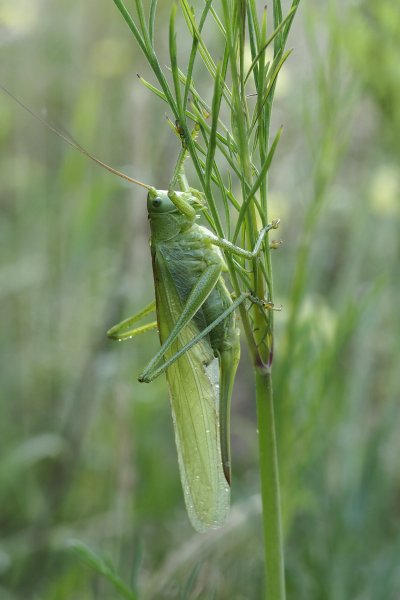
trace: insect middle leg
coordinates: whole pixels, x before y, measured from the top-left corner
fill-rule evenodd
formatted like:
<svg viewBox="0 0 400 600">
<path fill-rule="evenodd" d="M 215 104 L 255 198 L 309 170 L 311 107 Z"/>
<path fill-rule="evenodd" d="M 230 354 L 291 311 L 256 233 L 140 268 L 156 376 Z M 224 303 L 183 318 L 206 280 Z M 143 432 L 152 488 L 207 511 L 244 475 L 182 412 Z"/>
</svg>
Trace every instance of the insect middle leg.
<svg viewBox="0 0 400 600">
<path fill-rule="evenodd" d="M 119 341 L 124 341 L 137 335 L 157 328 L 157 320 L 139 327 L 132 328 L 133 325 L 149 314 L 154 313 L 156 308 L 155 301 L 153 301 L 143 309 L 134 315 L 122 321 L 111 328 L 107 332 L 107 336 L 112 339 Z"/>
</svg>

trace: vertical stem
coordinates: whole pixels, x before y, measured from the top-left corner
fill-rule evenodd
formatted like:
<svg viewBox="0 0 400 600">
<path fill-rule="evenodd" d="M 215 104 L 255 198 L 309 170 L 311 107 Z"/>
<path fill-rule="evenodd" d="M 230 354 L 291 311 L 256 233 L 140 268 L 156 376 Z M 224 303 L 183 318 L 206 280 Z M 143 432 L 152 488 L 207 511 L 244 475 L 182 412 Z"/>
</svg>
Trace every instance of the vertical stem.
<svg viewBox="0 0 400 600">
<path fill-rule="evenodd" d="M 265 560 L 266 584 L 266 591 L 265 596 L 266 600 L 285 600 L 284 560 L 279 478 L 276 434 L 275 427 L 272 380 L 271 371 L 263 372 L 255 368 L 257 417 L 259 437 L 259 453 L 263 525 Z"/>
</svg>

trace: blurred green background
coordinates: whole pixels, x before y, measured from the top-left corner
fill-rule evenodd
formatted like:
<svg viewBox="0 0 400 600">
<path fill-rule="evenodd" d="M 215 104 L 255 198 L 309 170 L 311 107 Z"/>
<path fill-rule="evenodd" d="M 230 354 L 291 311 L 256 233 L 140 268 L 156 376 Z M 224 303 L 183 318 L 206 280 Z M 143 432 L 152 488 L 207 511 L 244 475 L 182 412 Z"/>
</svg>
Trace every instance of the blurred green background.
<svg viewBox="0 0 400 600">
<path fill-rule="evenodd" d="M 255 415 L 249 360 L 244 352 L 234 395 L 232 420 L 234 477 L 231 515 L 224 529 L 204 535 L 194 533 L 184 513 L 165 378 L 148 385 L 138 384 L 137 374 L 159 345 L 156 334 L 125 344 L 110 343 L 104 333 L 114 323 L 145 305 L 153 297 L 144 191 L 127 186 L 74 151 L 0 93 L 0 375 L 0 599 L 82 600 L 119 598 L 115 590 L 68 549 L 68 541 L 76 537 L 110 559 L 126 582 L 140 588 L 140 598 L 259 599 L 263 577 Z M 276 315 L 275 389 L 286 546 L 288 596 L 297 600 L 398 600 L 400 596 L 400 412 L 400 316 L 400 10 L 392 0 L 319 3 L 315 1 L 302 3 L 288 44 L 296 49 L 282 71 L 276 94 L 273 131 L 283 123 L 284 133 L 270 173 L 271 214 L 281 217 L 284 246 L 274 254 L 275 289 L 284 310 Z M 142 86 L 135 75 L 149 73 L 112 1 L 0 0 L 0 82 L 40 114 L 67 131 L 102 160 L 162 189 L 167 185 L 178 147 L 165 118 L 165 106 Z M 171 2 L 160 2 L 158 24 L 159 49 L 167 64 L 167 23 Z M 205 90 L 211 83 L 199 69 L 197 87 Z"/>
</svg>

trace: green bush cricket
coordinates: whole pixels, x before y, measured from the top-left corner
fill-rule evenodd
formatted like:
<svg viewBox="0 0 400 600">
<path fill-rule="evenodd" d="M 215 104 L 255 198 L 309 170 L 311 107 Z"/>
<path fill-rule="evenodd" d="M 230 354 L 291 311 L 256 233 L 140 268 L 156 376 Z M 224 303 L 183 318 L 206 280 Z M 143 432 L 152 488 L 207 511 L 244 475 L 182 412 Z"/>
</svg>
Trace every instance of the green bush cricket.
<svg viewBox="0 0 400 600">
<path fill-rule="evenodd" d="M 229 506 L 231 471 L 230 462 L 229 429 L 230 400 L 240 354 L 239 333 L 235 323 L 234 311 L 249 294 L 243 293 L 233 302 L 222 276 L 226 267 L 219 247 L 231 253 L 253 259 L 258 255 L 267 231 L 277 226 L 276 222 L 261 230 L 254 252 L 247 251 L 217 237 L 208 230 L 196 223 L 197 210 L 205 209 L 198 194 L 188 189 L 182 171 L 177 178 L 180 182 L 181 192 L 149 189 L 147 203 L 151 232 L 151 246 L 156 302 L 139 313 L 110 329 L 107 335 L 121 341 L 142 332 L 143 328 L 129 328 L 136 322 L 155 308 L 158 321 L 144 327 L 146 331 L 151 327 L 158 328 L 162 347 L 140 375 L 139 381 L 150 382 L 166 370 L 169 387 L 182 484 L 188 513 L 193 526 L 199 531 L 220 526 L 225 519 Z"/>
<path fill-rule="evenodd" d="M 256 259 L 261 250 L 265 236 L 270 229 L 277 228 L 279 221 L 275 220 L 261 230 L 253 251 L 246 250 L 218 237 L 208 229 L 196 223 L 198 212 L 206 208 L 200 193 L 188 187 L 183 167 L 187 152 L 182 148 L 169 190 L 157 190 L 114 169 L 93 156 L 73 140 L 53 127 L 5 90 L 25 109 L 68 143 L 106 169 L 127 180 L 148 189 L 147 204 L 151 235 L 151 250 L 156 300 L 138 313 L 111 328 L 107 333 L 110 338 L 122 341 L 153 329 L 158 329 L 161 347 L 139 376 L 140 382 L 150 382 L 166 371 L 169 388 L 180 472 L 185 501 L 190 520 L 195 529 L 201 532 L 222 525 L 229 511 L 231 474 L 229 417 L 232 391 L 240 354 L 239 331 L 236 326 L 234 310 L 246 299 L 260 303 L 267 308 L 272 308 L 269 304 L 254 298 L 250 292 L 244 292 L 233 300 L 221 274 L 227 270 L 221 251 L 251 260 Z M 140 327 L 131 327 L 154 310 L 158 316 L 155 322 Z M 180 189 L 175 191 L 176 182 Z"/>
</svg>

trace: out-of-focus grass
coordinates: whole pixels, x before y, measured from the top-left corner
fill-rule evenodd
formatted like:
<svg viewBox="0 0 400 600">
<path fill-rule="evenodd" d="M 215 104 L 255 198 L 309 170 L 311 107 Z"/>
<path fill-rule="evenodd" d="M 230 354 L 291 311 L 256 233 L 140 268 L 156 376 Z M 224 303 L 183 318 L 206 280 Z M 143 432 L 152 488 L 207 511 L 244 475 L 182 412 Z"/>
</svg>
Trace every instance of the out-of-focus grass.
<svg viewBox="0 0 400 600">
<path fill-rule="evenodd" d="M 259 528 L 254 407 L 247 404 L 246 356 L 237 383 L 233 409 L 234 484 L 232 517 L 224 529 L 203 537 L 193 533 L 185 516 L 178 475 L 166 386 L 162 378 L 148 386 L 137 384 L 136 375 L 158 345 L 156 336 L 114 346 L 103 334 L 110 325 L 144 305 L 153 296 L 143 191 L 127 188 L 54 138 L 6 97 L 0 96 L 1 193 L 0 246 L 1 357 L 0 422 L 0 598 L 83 599 L 117 597 L 112 587 L 65 549 L 68 538 L 80 538 L 110 558 L 129 586 L 135 571 L 145 598 L 257 598 L 262 575 Z M 309 5 L 293 34 L 295 53 L 286 67 L 277 99 L 275 119 L 286 127 L 271 177 L 273 215 L 282 217 L 285 246 L 275 254 L 275 286 L 285 310 L 277 316 L 275 379 L 285 516 L 289 596 L 301 599 L 397 599 L 400 590 L 399 557 L 399 382 L 400 328 L 399 323 L 400 99 L 396 47 L 400 25 L 394 2 L 364 2 L 329 10 Z M 94 8 L 82 3 L 21 2 L 2 2 L 1 81 L 36 110 L 46 106 L 49 120 L 59 122 L 99 157 L 153 185 L 166 186 L 177 144 L 165 122 L 164 107 L 142 88 L 135 74 L 145 68 L 111 2 L 100 1 Z M 169 3 L 160 3 L 167 19 Z"/>
</svg>

